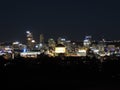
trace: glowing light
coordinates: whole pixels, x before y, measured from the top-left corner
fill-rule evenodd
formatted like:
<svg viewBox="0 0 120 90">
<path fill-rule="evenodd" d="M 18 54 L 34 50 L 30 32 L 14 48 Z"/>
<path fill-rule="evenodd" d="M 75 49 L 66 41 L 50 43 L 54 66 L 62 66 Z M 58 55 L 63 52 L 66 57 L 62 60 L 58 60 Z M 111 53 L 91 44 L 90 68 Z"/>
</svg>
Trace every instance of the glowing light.
<svg viewBox="0 0 120 90">
<path fill-rule="evenodd" d="M 33 43 L 35 43 L 35 40 L 30 41 Z"/>
<path fill-rule="evenodd" d="M 44 44 L 40 43 L 40 47 L 44 46 L 42 45 Z"/>
<path fill-rule="evenodd" d="M 66 39 L 62 38 L 61 41 L 66 41 Z"/>
<path fill-rule="evenodd" d="M 23 52 L 27 52 L 27 49 L 25 48 L 24 47 Z"/>
<path fill-rule="evenodd" d="M 19 42 L 17 41 L 15 42 L 12 43 L 14 44 L 19 44 Z"/>
<path fill-rule="evenodd" d="M 4 50 L 8 51 L 9 50 L 13 50 L 11 48 L 7 47 L 5 47 Z"/>
<path fill-rule="evenodd" d="M 29 58 L 27 57 L 32 58 L 37 58 L 37 54 L 38 55 L 41 53 L 39 52 L 24 52 L 20 53 L 20 56 L 25 58 Z"/>
<path fill-rule="evenodd" d="M 28 38 L 28 40 L 31 40 L 31 38 Z"/>
<path fill-rule="evenodd" d="M 86 54 L 86 50 L 78 50 L 78 52 L 85 52 Z"/>
<path fill-rule="evenodd" d="M 30 34 L 30 31 L 26 31 L 27 34 Z"/>
<path fill-rule="evenodd" d="M 86 50 L 78 50 L 77 55 L 80 56 L 86 56 Z"/>
<path fill-rule="evenodd" d="M 65 47 L 56 47 L 55 49 L 55 53 L 65 53 L 66 51 Z"/>
<path fill-rule="evenodd" d="M 38 48 L 38 45 L 34 46 L 37 48 Z"/>
</svg>

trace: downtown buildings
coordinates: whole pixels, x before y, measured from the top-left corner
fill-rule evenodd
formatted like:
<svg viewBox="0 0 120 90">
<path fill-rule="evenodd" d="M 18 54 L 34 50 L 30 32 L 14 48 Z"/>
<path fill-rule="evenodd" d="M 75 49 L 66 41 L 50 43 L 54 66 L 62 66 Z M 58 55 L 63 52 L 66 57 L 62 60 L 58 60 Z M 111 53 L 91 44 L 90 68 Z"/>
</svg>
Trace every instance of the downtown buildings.
<svg viewBox="0 0 120 90">
<path fill-rule="evenodd" d="M 13 53 L 15 57 L 20 56 L 22 57 L 37 58 L 38 55 L 43 54 L 50 56 L 50 57 L 63 56 L 70 57 L 68 56 L 77 57 L 87 57 L 85 56 L 94 57 L 101 57 L 114 55 L 119 56 L 120 52 L 120 42 L 118 41 L 105 41 L 103 38 L 101 41 L 97 41 L 93 40 L 92 36 L 85 36 L 84 40 L 83 41 L 75 42 L 77 41 L 67 40 L 67 39 L 62 37 L 58 37 L 58 39 L 54 40 L 54 39 L 50 37 L 47 42 L 44 39 L 44 35 L 40 33 L 39 42 L 36 42 L 35 38 L 34 40 L 34 36 L 30 31 L 26 31 L 26 44 L 23 44 L 17 41 L 13 42 L 10 44 L 1 44 L 0 47 L 0 55 L 4 55 L 5 56 L 9 54 L 9 58 Z"/>
</svg>

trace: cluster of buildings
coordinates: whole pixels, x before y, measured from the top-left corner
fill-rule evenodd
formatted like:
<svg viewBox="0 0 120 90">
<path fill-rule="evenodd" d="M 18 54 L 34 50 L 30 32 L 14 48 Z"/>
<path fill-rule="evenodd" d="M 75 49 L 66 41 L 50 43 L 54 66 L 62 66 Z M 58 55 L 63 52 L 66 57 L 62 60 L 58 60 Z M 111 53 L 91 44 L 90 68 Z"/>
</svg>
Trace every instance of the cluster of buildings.
<svg viewBox="0 0 120 90">
<path fill-rule="evenodd" d="M 79 42 L 68 40 L 67 40 L 64 38 L 60 37 L 56 40 L 52 39 L 54 38 L 49 38 L 47 42 L 44 41 L 44 37 L 43 34 L 40 34 L 40 38 L 39 42 L 36 42 L 34 38 L 33 39 L 33 34 L 29 31 L 27 31 L 26 34 L 26 44 L 23 44 L 19 42 L 5 43 L 1 43 L 0 46 L 0 55 L 7 59 L 10 58 L 14 59 L 16 57 L 21 56 L 19 57 L 32 58 L 37 58 L 38 55 L 44 54 L 50 56 L 50 57 L 63 56 L 70 57 L 68 56 L 79 57 L 83 57 L 87 56 L 92 57 L 94 56 L 99 57 L 110 56 L 114 55 L 116 56 L 120 56 L 120 41 L 105 41 L 104 39 L 100 41 L 98 41 L 92 40 L 92 36 L 85 36 L 84 40 Z"/>
</svg>

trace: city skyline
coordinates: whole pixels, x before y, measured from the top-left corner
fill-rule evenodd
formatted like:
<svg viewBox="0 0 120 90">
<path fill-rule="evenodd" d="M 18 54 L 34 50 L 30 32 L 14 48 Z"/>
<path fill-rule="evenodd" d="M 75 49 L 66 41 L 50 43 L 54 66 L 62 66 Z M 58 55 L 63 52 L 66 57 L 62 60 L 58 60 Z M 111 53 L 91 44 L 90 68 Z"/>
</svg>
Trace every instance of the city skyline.
<svg viewBox="0 0 120 90">
<path fill-rule="evenodd" d="M 28 32 L 32 35 L 32 39 L 30 40 L 33 40 L 37 43 L 41 43 L 42 38 L 43 39 L 42 44 L 43 42 L 48 43 L 50 39 L 54 39 L 52 40 L 56 41 L 61 38 L 62 39 L 66 40 L 65 41 L 80 42 L 84 42 L 85 39 L 86 41 L 86 37 L 90 37 L 93 42 L 99 42 L 103 41 L 108 42 L 120 42 L 120 39 L 106 39 L 106 37 L 102 37 L 98 39 L 97 40 L 94 36 L 88 35 L 84 35 L 86 36 L 81 35 L 84 37 L 74 40 L 76 39 L 72 39 L 64 35 L 53 37 L 55 36 L 48 36 L 47 39 L 43 33 L 38 34 L 37 32 L 38 36 L 35 35 L 35 31 L 34 33 L 30 31 L 25 31 L 24 33 L 23 31 L 23 35 L 25 36 L 21 37 L 21 39 L 16 39 L 18 38 L 14 37 L 15 39 L 14 40 L 10 40 L 10 39 L 3 41 L 5 40 L 2 40 L 0 41 L 1 45 L 3 43 L 9 43 L 9 44 L 14 42 L 18 42 L 22 43 L 27 44 L 28 40 L 27 42 L 28 36 L 27 37 L 28 33 Z M 99 37 L 98 35 L 97 39 Z"/>
<path fill-rule="evenodd" d="M 45 39 L 47 39 L 50 37 L 56 39 L 59 37 L 64 37 L 68 39 L 75 40 L 83 40 L 85 35 L 91 35 L 94 39 L 98 39 L 105 38 L 109 40 L 113 40 L 114 39 L 119 40 L 120 38 L 119 33 L 120 33 L 119 29 L 120 29 L 119 23 L 120 25 L 120 12 L 118 12 L 120 8 L 119 3 L 114 1 L 115 2 L 109 1 L 110 2 L 104 1 L 91 1 L 87 0 L 83 1 L 75 1 L 71 0 L 59 1 L 51 1 L 47 0 L 43 1 L 32 1 L 34 0 L 26 1 L 19 0 L 17 1 L 13 0 L 11 1 L 7 0 L 5 1 L 1 1 L 0 6 L 0 12 L 1 10 L 0 19 L 0 33 L 1 33 L 0 37 L 0 41 L 10 41 L 8 40 L 17 41 L 15 40 L 25 41 L 26 33 L 24 33 L 28 30 L 32 32 L 33 32 L 34 38 L 38 40 L 39 40 L 39 36 L 41 33 L 44 34 Z"/>
</svg>

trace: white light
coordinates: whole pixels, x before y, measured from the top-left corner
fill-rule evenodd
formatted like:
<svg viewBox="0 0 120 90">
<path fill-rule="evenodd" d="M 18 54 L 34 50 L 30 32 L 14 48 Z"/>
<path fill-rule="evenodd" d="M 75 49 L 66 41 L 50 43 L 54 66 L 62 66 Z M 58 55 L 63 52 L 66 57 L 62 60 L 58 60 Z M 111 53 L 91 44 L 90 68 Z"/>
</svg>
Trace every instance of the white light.
<svg viewBox="0 0 120 90">
<path fill-rule="evenodd" d="M 27 34 L 30 34 L 30 31 L 26 31 Z"/>
<path fill-rule="evenodd" d="M 67 41 L 66 42 L 70 43 L 68 42 L 72 42 L 69 40 Z"/>
<path fill-rule="evenodd" d="M 40 47 L 44 46 L 42 45 L 44 44 L 40 44 Z"/>
<path fill-rule="evenodd" d="M 14 44 L 19 44 L 19 42 L 17 41 L 15 42 L 12 43 Z"/>
<path fill-rule="evenodd" d="M 35 43 L 35 40 L 30 41 L 33 43 Z"/>
<path fill-rule="evenodd" d="M 61 41 L 65 41 L 67 39 L 62 38 Z"/>
<path fill-rule="evenodd" d="M 37 48 L 38 48 L 38 45 L 34 46 Z"/>
<path fill-rule="evenodd" d="M 36 56 L 42 53 L 39 52 L 24 52 L 20 53 L 20 56 L 25 57 L 34 57 L 32 58 L 38 57 Z"/>
<path fill-rule="evenodd" d="M 20 46 L 24 45 L 20 43 L 19 46 Z"/>
</svg>

